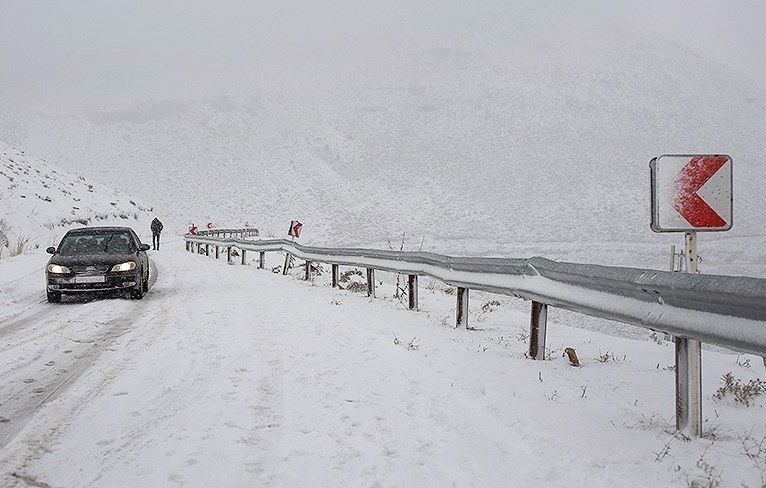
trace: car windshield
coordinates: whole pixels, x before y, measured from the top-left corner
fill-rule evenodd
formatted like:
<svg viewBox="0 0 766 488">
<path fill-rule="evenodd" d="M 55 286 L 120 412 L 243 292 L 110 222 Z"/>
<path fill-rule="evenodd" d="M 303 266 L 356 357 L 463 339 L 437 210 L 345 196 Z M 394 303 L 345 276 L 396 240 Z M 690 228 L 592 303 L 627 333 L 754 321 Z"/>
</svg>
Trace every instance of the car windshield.
<svg viewBox="0 0 766 488">
<path fill-rule="evenodd" d="M 100 234 L 77 234 L 65 236 L 60 245 L 59 253 L 63 255 L 71 255 L 105 253 L 114 254 L 127 253 L 133 251 L 132 239 L 128 233 L 102 233 Z"/>
</svg>

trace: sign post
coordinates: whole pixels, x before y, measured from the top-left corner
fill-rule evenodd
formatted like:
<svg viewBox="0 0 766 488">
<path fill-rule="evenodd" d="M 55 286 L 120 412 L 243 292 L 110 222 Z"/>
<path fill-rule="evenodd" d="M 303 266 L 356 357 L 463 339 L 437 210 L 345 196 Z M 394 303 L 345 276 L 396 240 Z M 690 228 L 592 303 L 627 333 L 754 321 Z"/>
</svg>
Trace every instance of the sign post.
<svg viewBox="0 0 766 488">
<path fill-rule="evenodd" d="M 653 159 L 650 163 L 651 183 L 651 229 L 655 232 L 685 232 L 684 256 L 687 273 L 699 274 L 699 261 L 697 249 L 697 232 L 726 231 L 731 229 L 733 221 L 732 159 L 725 155 L 664 155 Z M 701 342 L 696 340 L 675 336 L 676 378 L 676 425 L 679 432 L 691 438 L 702 436 Z"/>
</svg>

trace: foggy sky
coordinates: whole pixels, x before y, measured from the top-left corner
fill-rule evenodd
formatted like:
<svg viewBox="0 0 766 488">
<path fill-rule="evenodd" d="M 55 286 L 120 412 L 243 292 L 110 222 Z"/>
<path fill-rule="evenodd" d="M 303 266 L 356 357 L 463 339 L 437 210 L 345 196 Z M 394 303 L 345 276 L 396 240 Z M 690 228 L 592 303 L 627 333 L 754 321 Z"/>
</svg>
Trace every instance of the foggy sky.
<svg viewBox="0 0 766 488">
<path fill-rule="evenodd" d="M 360 67 L 387 56 L 408 56 L 423 45 L 472 38 L 487 27 L 501 25 L 505 19 L 542 21 L 549 16 L 598 18 L 667 39 L 726 66 L 763 88 L 766 74 L 766 1 L 659 1 L 624 2 L 616 7 L 606 2 L 568 2 L 539 7 L 536 2 L 487 1 L 483 2 L 427 1 L 360 2 L 242 1 L 211 2 L 187 1 L 20 1 L 3 0 L 0 4 L 0 102 L 16 110 L 36 112 L 58 107 L 73 109 L 97 105 L 114 98 L 160 99 L 181 94 L 191 97 L 214 94 L 247 93 L 252 86 L 293 81 L 309 84 L 324 72 L 341 77 L 351 66 Z"/>
</svg>

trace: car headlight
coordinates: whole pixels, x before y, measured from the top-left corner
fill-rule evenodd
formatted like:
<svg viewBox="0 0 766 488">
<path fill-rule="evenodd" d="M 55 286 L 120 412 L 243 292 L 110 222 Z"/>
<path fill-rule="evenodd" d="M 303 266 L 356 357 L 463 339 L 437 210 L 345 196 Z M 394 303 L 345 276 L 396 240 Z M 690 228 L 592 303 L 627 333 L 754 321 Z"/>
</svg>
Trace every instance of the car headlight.
<svg viewBox="0 0 766 488">
<path fill-rule="evenodd" d="M 137 264 L 133 261 L 130 261 L 122 263 L 113 266 L 110 270 L 114 272 L 129 271 L 135 269 L 136 265 Z"/>
<path fill-rule="evenodd" d="M 66 274 L 70 273 L 70 269 L 64 266 L 53 264 L 49 264 L 47 267 L 48 272 L 55 274 Z"/>
</svg>

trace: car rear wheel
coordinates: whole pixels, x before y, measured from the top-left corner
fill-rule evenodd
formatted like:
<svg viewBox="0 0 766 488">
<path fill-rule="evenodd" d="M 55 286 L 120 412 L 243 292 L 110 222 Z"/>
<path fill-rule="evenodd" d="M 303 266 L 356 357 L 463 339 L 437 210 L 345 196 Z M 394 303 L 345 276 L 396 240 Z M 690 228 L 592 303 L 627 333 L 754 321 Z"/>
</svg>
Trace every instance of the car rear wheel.
<svg viewBox="0 0 766 488">
<path fill-rule="evenodd" d="M 47 292 L 47 301 L 50 303 L 60 303 L 62 299 L 62 296 L 60 292 Z"/>
</svg>

